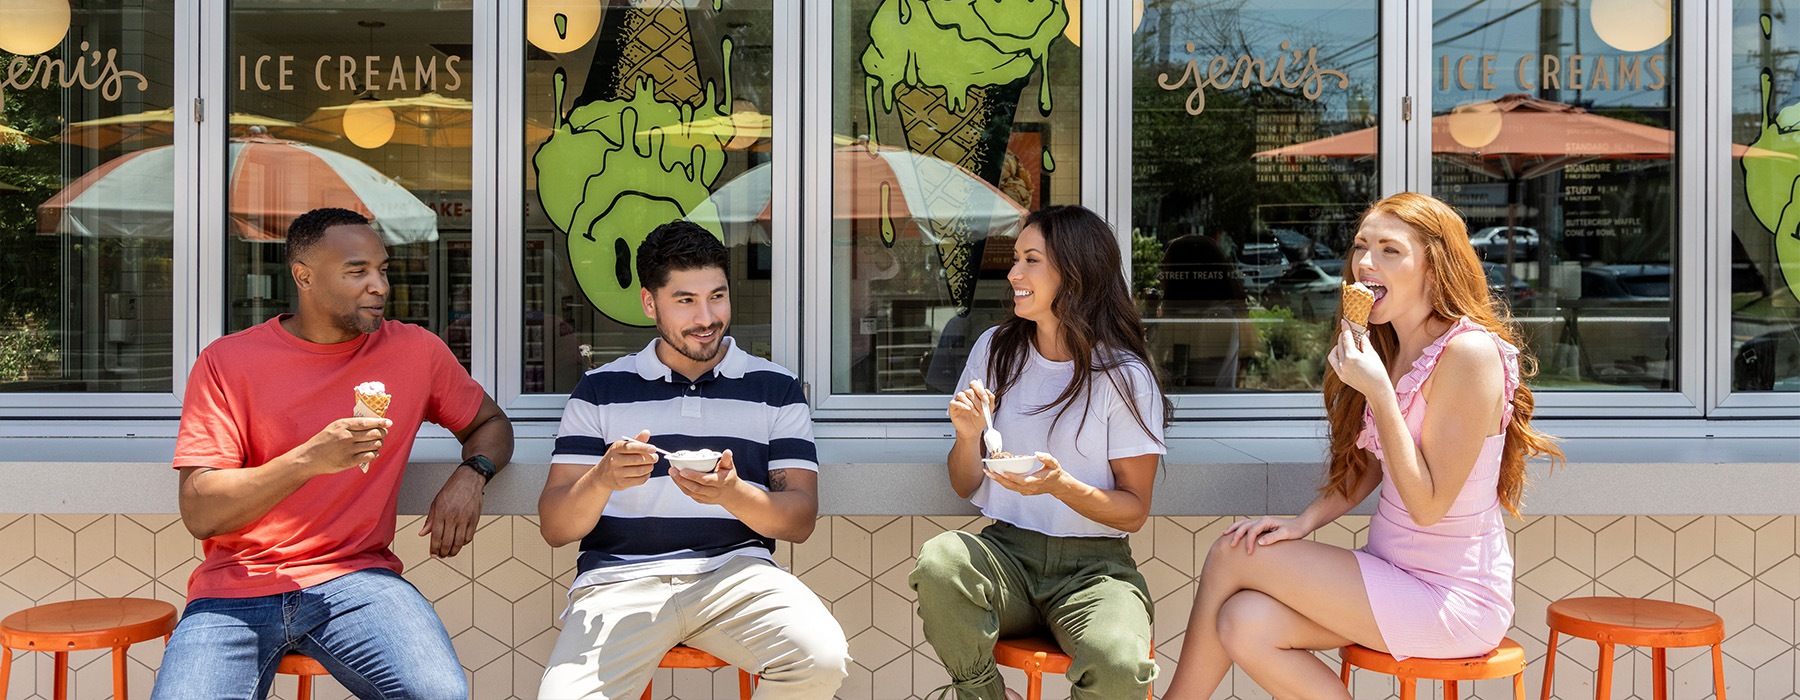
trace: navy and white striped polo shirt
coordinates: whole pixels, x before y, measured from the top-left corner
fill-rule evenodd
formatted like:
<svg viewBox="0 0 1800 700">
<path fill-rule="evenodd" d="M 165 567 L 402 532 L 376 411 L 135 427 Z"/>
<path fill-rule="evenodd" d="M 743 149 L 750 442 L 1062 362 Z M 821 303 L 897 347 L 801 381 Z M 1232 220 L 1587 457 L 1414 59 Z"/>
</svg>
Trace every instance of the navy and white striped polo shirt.
<svg viewBox="0 0 1800 700">
<path fill-rule="evenodd" d="M 595 464 L 611 443 L 649 429 L 652 443 L 666 450 L 731 449 L 739 478 L 766 490 L 770 470 L 788 469 L 818 470 L 810 416 L 799 380 L 783 367 L 744 352 L 727 336 L 724 358 L 714 369 L 690 382 L 657 359 L 654 340 L 642 350 L 588 372 L 572 393 L 563 414 L 551 462 L 562 464 Z M 756 533 L 721 506 L 696 503 L 669 478 L 667 460 L 660 458 L 646 483 L 612 494 L 596 527 L 582 539 L 576 579 L 571 589 L 655 575 L 689 575 L 714 570 L 734 556 L 753 556 L 773 561 L 774 540 Z"/>
</svg>

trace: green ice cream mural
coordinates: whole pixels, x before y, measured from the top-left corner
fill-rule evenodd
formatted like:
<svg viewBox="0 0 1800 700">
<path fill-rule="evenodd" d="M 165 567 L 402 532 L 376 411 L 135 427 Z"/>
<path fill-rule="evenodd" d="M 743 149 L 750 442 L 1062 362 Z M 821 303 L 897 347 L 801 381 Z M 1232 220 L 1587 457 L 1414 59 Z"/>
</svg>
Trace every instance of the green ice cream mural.
<svg viewBox="0 0 1800 700">
<path fill-rule="evenodd" d="M 642 327 L 654 325 L 642 311 L 634 264 L 637 248 L 657 225 L 688 217 L 723 238 L 716 215 L 707 215 L 708 198 L 724 167 L 726 146 L 735 134 L 717 125 L 728 122 L 731 90 L 728 76 L 722 97 L 711 82 L 701 81 L 686 14 L 681 0 L 637 0 L 608 8 L 594 65 L 575 108 L 558 118 L 552 134 L 533 156 L 540 203 L 549 219 L 568 237 L 569 259 L 573 274 L 590 303 L 608 317 L 623 324 Z M 568 86 L 565 72 L 558 68 L 554 80 L 555 103 L 561 107 Z M 727 77 L 732 43 L 721 41 Z"/>
<path fill-rule="evenodd" d="M 1773 94 L 1773 78 L 1768 68 L 1761 72 L 1761 131 L 1750 152 L 1742 158 L 1746 199 L 1760 222 L 1775 235 L 1777 256 L 1790 293 L 1800 298 L 1800 104 L 1790 105 L 1776 112 Z M 1771 36 L 1771 17 L 1763 14 L 1760 26 L 1765 37 Z M 1762 149 L 1779 155 L 1758 156 L 1754 149 Z"/>
<path fill-rule="evenodd" d="M 860 58 L 867 77 L 866 94 L 872 142 L 881 142 L 873 124 L 877 107 L 889 114 L 899 107 L 902 130 L 909 151 L 959 165 L 989 183 L 998 184 L 1019 97 L 1034 70 L 1042 72 L 1050 42 L 1062 33 L 1069 20 L 1062 0 L 883 0 L 870 23 L 870 43 Z M 972 307 L 980 254 L 992 221 L 957 218 L 924 222 L 937 241 L 938 256 L 958 315 L 967 315 Z M 966 180 L 957 178 L 935 187 L 925 182 L 920 194 L 945 205 L 932 210 L 961 210 L 956 204 L 973 195 Z M 1046 114 L 1052 109 L 1047 77 L 1040 80 L 1039 109 Z"/>
</svg>

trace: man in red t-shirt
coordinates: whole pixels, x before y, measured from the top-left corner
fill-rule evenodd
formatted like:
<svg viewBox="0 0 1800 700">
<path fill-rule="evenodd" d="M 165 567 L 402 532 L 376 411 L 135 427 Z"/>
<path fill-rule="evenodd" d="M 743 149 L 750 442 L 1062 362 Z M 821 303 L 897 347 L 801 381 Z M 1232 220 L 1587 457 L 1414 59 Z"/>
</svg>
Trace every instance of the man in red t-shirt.
<svg viewBox="0 0 1800 700">
<path fill-rule="evenodd" d="M 510 459 L 514 440 L 510 421 L 434 333 L 417 326 L 385 319 L 387 251 L 366 218 L 346 209 L 318 209 L 295 219 L 288 234 L 288 259 L 298 290 L 299 310 L 218 340 L 202 351 L 190 374 L 173 465 L 179 470 L 182 521 L 203 544 L 205 559 L 190 577 L 187 608 L 165 654 L 153 694 L 156 698 L 259 698 L 267 696 L 279 658 L 294 651 L 316 659 L 359 698 L 466 698 L 467 681 L 443 626 L 430 604 L 399 575 L 401 563 L 392 552 L 399 487 L 419 425 L 428 420 L 451 430 L 462 444 L 464 458 L 434 499 L 420 536 L 430 535 L 432 556 L 452 557 L 474 537 L 486 481 Z M 384 417 L 353 417 L 354 387 L 379 381 L 391 400 Z"/>
</svg>

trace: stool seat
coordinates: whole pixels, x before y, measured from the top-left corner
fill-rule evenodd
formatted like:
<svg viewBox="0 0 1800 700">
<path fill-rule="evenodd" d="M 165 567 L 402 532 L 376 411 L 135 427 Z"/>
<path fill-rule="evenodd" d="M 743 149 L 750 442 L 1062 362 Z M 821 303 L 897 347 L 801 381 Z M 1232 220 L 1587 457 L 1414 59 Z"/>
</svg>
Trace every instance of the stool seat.
<svg viewBox="0 0 1800 700">
<path fill-rule="evenodd" d="M 1526 667 L 1526 656 L 1522 647 L 1511 638 L 1503 638 L 1499 646 L 1491 652 L 1477 657 L 1438 659 L 1414 657 L 1400 661 L 1390 654 L 1358 645 L 1344 646 L 1340 651 L 1342 663 L 1341 676 L 1345 684 L 1349 685 L 1352 666 L 1394 676 L 1400 680 L 1400 695 L 1403 700 L 1415 698 L 1415 680 L 1435 680 L 1444 682 L 1444 698 L 1454 700 L 1458 697 L 1457 681 L 1513 678 L 1515 700 L 1524 700 L 1523 673 Z"/>
<path fill-rule="evenodd" d="M 1579 597 L 1552 602 L 1547 608 L 1546 619 L 1550 631 L 1541 697 L 1545 700 L 1551 697 L 1560 634 L 1597 641 L 1599 654 L 1596 676 L 1596 700 L 1610 699 L 1615 644 L 1651 648 L 1654 699 L 1665 700 L 1668 696 L 1667 648 L 1710 647 L 1714 674 L 1714 695 L 1720 700 L 1725 699 L 1722 648 L 1725 632 L 1722 618 L 1708 610 L 1673 602 L 1619 597 Z"/>
<path fill-rule="evenodd" d="M 113 698 L 123 700 L 127 697 L 126 650 L 131 645 L 160 637 L 167 639 L 177 626 L 177 611 L 173 605 L 157 600 L 138 598 L 96 598 L 45 604 L 19 611 L 0 619 L 0 698 L 4 698 L 10 679 L 12 652 L 18 650 L 53 653 L 54 658 L 53 697 L 59 700 L 67 699 L 68 651 L 111 649 L 113 664 Z"/>
<path fill-rule="evenodd" d="M 1611 597 L 1585 597 L 1560 600 L 1548 605 L 1547 618 L 1549 626 L 1564 634 L 1593 640 L 1633 646 L 1648 646 L 1669 648 L 1708 646 L 1723 641 L 1725 634 L 1724 620 L 1713 612 L 1692 606 L 1665 601 Z"/>
<path fill-rule="evenodd" d="M 1057 642 L 1047 637 L 1023 637 L 998 640 L 994 647 L 993 654 L 998 665 L 1019 669 L 1026 673 L 1028 686 L 1025 700 L 1042 700 L 1042 677 L 1044 673 L 1066 674 L 1071 667 L 1072 658 L 1063 652 Z M 1151 659 L 1155 656 L 1154 646 L 1151 648 Z M 1154 689 L 1146 699 L 1153 698 Z"/>
<path fill-rule="evenodd" d="M 290 652 L 284 655 L 277 667 L 277 674 L 296 675 L 296 700 L 313 700 L 312 678 L 316 676 L 329 676 L 329 671 L 313 659 L 302 654 Z"/>
<path fill-rule="evenodd" d="M 77 600 L 41 605 L 14 613 L 0 620 L 0 643 L 9 648 L 37 651 L 66 651 L 114 648 L 169 635 L 175 629 L 177 612 L 174 606 L 162 601 L 138 598 L 103 598 Z"/>
<path fill-rule="evenodd" d="M 686 669 L 704 669 L 728 667 L 732 665 L 705 651 L 684 645 L 678 645 L 667 650 L 657 668 Z M 756 677 L 744 670 L 738 669 L 740 700 L 749 700 L 753 694 Z M 647 684 L 642 696 L 642 700 L 650 700 L 652 696 L 653 684 Z"/>
</svg>

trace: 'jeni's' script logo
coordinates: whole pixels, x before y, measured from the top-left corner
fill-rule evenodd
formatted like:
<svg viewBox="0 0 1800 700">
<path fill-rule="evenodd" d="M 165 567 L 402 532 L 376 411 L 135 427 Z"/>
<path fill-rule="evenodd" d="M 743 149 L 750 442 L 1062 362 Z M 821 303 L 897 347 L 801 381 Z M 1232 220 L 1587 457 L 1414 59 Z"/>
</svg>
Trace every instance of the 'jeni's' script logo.
<svg viewBox="0 0 1800 700">
<path fill-rule="evenodd" d="M 126 79 L 135 79 L 139 91 L 149 88 L 149 82 L 141 73 L 121 68 L 117 65 L 118 49 L 112 48 L 103 53 L 90 48 L 89 41 L 79 43 L 79 52 L 73 61 L 44 54 L 35 56 L 16 56 L 6 64 L 3 85 L 20 90 L 32 87 L 49 88 L 53 83 L 64 89 L 78 85 L 87 90 L 99 89 L 100 96 L 109 102 L 120 98 Z"/>
<path fill-rule="evenodd" d="M 1172 92 L 1193 84 L 1184 108 L 1191 115 L 1200 115 L 1205 109 L 1207 88 L 1228 89 L 1234 86 L 1244 88 L 1256 83 L 1264 87 L 1300 88 L 1303 96 L 1310 100 L 1318 100 L 1330 78 L 1336 78 L 1339 90 L 1348 88 L 1350 81 L 1343 72 L 1317 65 L 1317 46 L 1292 50 L 1289 41 L 1279 43 L 1280 54 L 1271 67 L 1268 61 L 1245 54 L 1232 59 L 1223 55 L 1213 57 L 1202 71 L 1198 58 L 1190 58 L 1180 78 L 1172 82 L 1168 73 L 1158 74 L 1158 85 Z M 1195 49 L 1195 44 L 1189 41 L 1185 47 L 1191 55 Z"/>
</svg>

